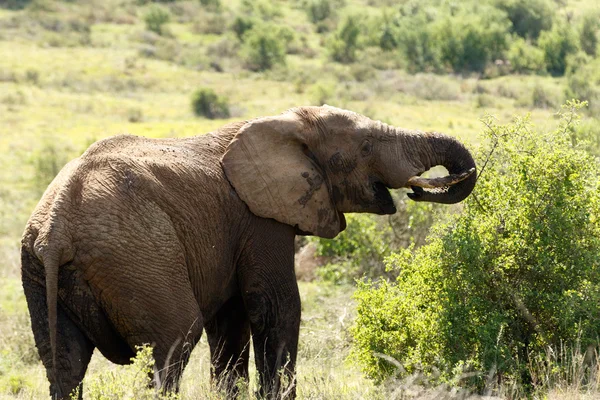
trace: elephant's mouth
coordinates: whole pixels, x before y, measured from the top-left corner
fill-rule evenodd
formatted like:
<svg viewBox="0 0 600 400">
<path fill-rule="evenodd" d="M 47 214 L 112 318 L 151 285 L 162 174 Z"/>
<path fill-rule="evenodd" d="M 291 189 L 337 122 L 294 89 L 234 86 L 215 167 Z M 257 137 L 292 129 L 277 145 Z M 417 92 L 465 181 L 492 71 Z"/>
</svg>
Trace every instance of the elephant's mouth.
<svg viewBox="0 0 600 400">
<path fill-rule="evenodd" d="M 393 214 L 397 211 L 393 201 L 393 199 L 388 189 L 390 187 L 379 181 L 375 181 L 372 186 L 374 192 L 375 202 L 378 209 L 377 214 Z"/>
</svg>

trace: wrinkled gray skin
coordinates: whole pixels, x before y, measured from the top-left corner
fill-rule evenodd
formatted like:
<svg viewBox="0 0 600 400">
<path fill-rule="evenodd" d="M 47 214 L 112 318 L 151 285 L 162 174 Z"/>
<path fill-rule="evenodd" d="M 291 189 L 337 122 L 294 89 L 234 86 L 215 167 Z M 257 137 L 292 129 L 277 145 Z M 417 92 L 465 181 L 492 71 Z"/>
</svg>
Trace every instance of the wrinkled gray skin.
<svg viewBox="0 0 600 400">
<path fill-rule="evenodd" d="M 136 345 L 151 344 L 159 371 L 156 376 L 166 390 L 175 390 L 190 353 L 205 328 L 211 350 L 215 381 L 233 390 L 235 378 L 248 376 L 248 343 L 252 334 L 262 394 L 271 397 L 295 394 L 295 379 L 288 379 L 289 387 L 280 387 L 278 371 L 294 376 L 300 318 L 300 301 L 294 273 L 294 235 L 311 234 L 332 238 L 345 228 L 344 212 L 392 213 L 396 210 L 386 187 L 399 188 L 434 165 L 443 165 L 454 175 L 474 168 L 474 160 L 461 144 L 449 137 L 394 128 L 348 111 L 325 106 L 296 108 L 278 116 L 230 124 L 213 133 L 185 139 L 150 139 L 122 135 L 98 142 L 64 168 L 49 187 L 28 222 L 22 242 L 22 278 L 38 352 L 46 368 L 52 397 L 65 398 L 82 381 L 94 347 L 115 364 L 129 364 Z M 448 203 L 462 201 L 475 186 L 474 173 L 444 192 L 432 193 L 415 188 L 412 199 Z"/>
</svg>

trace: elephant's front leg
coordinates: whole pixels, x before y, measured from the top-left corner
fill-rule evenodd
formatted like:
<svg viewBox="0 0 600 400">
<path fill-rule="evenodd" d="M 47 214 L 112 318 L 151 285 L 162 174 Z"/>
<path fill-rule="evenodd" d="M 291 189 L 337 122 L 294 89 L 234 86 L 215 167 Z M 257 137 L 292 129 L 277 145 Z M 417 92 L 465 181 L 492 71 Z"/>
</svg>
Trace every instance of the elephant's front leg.
<svg viewBox="0 0 600 400">
<path fill-rule="evenodd" d="M 245 306 L 251 325 L 256 367 L 259 374 L 260 394 L 261 398 L 282 398 L 291 399 L 295 398 L 295 365 L 297 353 L 301 306 L 297 284 L 294 272 L 294 232 L 291 227 L 269 220 L 263 220 L 268 226 L 262 234 L 267 237 L 254 238 L 252 246 L 243 258 L 243 264 L 240 268 L 240 282 Z"/>
</svg>

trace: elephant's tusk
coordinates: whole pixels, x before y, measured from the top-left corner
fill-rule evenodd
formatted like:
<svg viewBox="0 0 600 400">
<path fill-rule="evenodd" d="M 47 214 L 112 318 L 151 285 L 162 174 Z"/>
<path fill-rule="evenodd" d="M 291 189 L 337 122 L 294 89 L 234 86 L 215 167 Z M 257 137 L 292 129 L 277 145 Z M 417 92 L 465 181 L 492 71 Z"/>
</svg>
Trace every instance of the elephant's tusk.
<svg viewBox="0 0 600 400">
<path fill-rule="evenodd" d="M 409 179 L 406 186 L 414 186 L 433 189 L 434 188 L 441 188 L 451 186 L 460 182 L 468 178 L 472 174 L 473 174 L 476 168 L 472 168 L 465 172 L 458 174 L 451 174 L 443 177 L 435 178 L 423 178 L 418 176 L 414 176 Z"/>
</svg>

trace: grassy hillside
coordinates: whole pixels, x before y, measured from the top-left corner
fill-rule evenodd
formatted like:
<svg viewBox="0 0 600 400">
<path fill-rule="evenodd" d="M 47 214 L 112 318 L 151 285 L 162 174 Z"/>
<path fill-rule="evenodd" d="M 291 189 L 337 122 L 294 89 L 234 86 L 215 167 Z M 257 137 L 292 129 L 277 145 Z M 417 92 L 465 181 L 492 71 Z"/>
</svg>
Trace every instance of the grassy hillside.
<svg viewBox="0 0 600 400">
<path fill-rule="evenodd" d="M 518 35 L 506 28 L 507 46 L 500 61 L 490 58 L 480 70 L 458 70 L 442 57 L 416 71 L 403 46 L 402 13 L 419 2 L 379 0 L 284 1 L 202 0 L 152 2 L 143 0 L 0 0 L 0 305 L 0 397 L 38 398 L 47 392 L 47 384 L 34 347 L 20 281 L 18 245 L 25 222 L 47 184 L 64 163 L 81 153 L 94 140 L 121 133 L 158 137 L 181 137 L 206 133 L 230 121 L 277 114 L 293 106 L 327 104 L 349 109 L 404 128 L 443 131 L 473 144 L 482 128 L 480 118 L 489 113 L 506 122 L 516 114 L 530 114 L 533 122 L 543 128 L 557 125 L 554 115 L 563 101 L 573 95 L 573 71 L 555 75 L 543 69 L 518 73 L 505 62 Z M 299 368 L 300 398 L 389 398 L 397 388 L 377 387 L 361 375 L 357 366 L 344 362 L 350 344 L 347 329 L 354 314 L 351 287 L 310 283 L 301 285 L 304 306 Z M 274 33 L 281 41 L 272 52 L 281 57 L 268 68 L 257 67 L 251 56 L 250 34 L 240 35 L 244 22 Z M 196 350 L 184 378 L 184 398 L 202 398 L 208 391 L 208 349 L 204 341 Z M 555 21 L 568 21 L 578 35 L 586 16 L 600 15 L 596 0 L 549 0 Z M 191 103 L 195 90 L 209 88 L 228 101 L 229 119 L 210 119 L 194 114 Z M 590 71 L 580 92 L 596 96 L 598 56 L 584 55 L 579 47 L 569 59 L 571 70 Z M 429 26 L 450 15 L 450 1 L 425 1 L 413 16 L 427 15 Z M 354 15 L 359 30 L 355 54 L 335 46 L 334 41 L 346 38 L 343 26 Z M 88 379 L 117 368 L 95 355 Z M 378 44 L 388 24 L 397 44 L 386 51 Z M 166 13 L 169 20 L 154 30 L 148 22 L 150 13 Z M 598 110 L 591 108 L 584 126 L 598 126 Z M 538 46 L 537 39 L 526 39 L 531 46 Z M 199 375 L 204 386 L 195 387 Z M 484 6 L 502 2 L 482 1 Z M 477 2 L 467 2 L 466 10 Z"/>
</svg>

